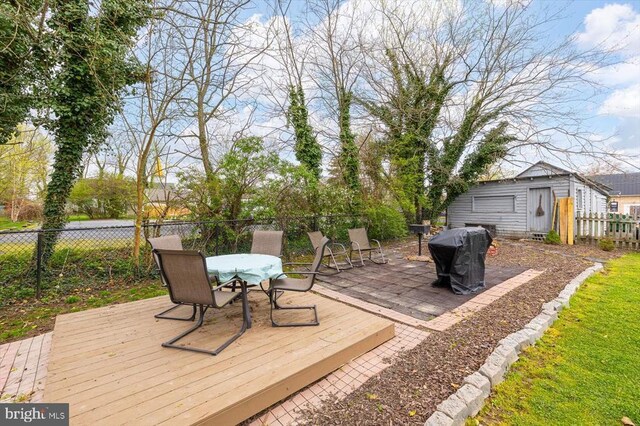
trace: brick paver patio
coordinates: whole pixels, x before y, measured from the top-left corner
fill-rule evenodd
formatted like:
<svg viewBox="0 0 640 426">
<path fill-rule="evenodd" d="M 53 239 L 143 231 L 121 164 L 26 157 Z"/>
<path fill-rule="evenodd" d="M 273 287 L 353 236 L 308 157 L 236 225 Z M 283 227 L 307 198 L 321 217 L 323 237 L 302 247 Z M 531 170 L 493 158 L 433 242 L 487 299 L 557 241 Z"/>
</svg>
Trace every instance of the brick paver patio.
<svg viewBox="0 0 640 426">
<path fill-rule="evenodd" d="M 446 312 L 455 309 L 483 292 L 467 295 L 456 295 L 448 288 L 432 286 L 437 277 L 434 264 L 430 262 L 412 261 L 406 260 L 402 254 L 392 251 L 389 255 L 389 263 L 380 265 L 365 261 L 365 266 L 346 270 L 334 275 L 320 275 L 321 286 L 357 299 L 377 305 L 423 321 L 427 321 Z M 486 290 L 523 272 L 527 268 L 487 266 L 486 271 Z"/>
</svg>

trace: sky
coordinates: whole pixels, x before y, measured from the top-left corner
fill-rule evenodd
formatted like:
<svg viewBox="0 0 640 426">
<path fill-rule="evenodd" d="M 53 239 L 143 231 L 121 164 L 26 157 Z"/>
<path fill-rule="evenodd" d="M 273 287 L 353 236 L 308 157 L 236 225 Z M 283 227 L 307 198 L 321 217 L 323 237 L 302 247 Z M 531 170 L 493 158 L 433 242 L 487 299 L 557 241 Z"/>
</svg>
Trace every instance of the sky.
<svg viewBox="0 0 640 426">
<path fill-rule="evenodd" d="M 606 146 L 631 160 L 620 164 L 620 169 L 628 171 L 640 171 L 640 0 L 617 2 L 598 0 L 579 0 L 568 2 L 558 2 L 554 0 L 474 0 L 494 2 L 498 5 L 507 2 L 525 3 L 534 9 L 557 8 L 560 4 L 561 18 L 545 26 L 547 37 L 538 41 L 542 46 L 553 45 L 568 37 L 573 37 L 575 49 L 611 49 L 614 65 L 596 71 L 593 77 L 599 84 L 597 95 L 586 91 L 583 99 L 576 100 L 572 106 L 589 117 L 586 124 L 596 139 L 605 140 Z M 247 90 L 243 96 L 248 105 L 233 111 L 231 122 L 222 122 L 220 129 L 212 129 L 213 134 L 224 135 L 218 139 L 227 139 L 246 124 L 250 116 L 255 118 L 249 131 L 254 135 L 277 140 L 274 146 L 286 139 L 282 134 L 290 131 L 280 132 L 287 122 L 283 114 L 273 114 L 273 98 L 286 99 L 286 78 L 280 72 L 278 63 L 267 54 L 261 60 L 267 71 L 262 73 L 262 82 L 256 90 Z M 264 38 L 273 16 L 272 0 L 257 0 L 251 3 L 252 7 L 244 11 L 242 19 L 251 24 L 242 31 L 248 31 L 242 37 L 259 44 Z M 549 154 L 525 151 L 518 154 L 519 159 L 507 167 L 511 171 L 522 169 L 539 160 L 549 161 L 559 166 L 579 171 L 581 167 L 588 168 L 593 165 L 593 158 L 576 160 L 571 168 Z M 310 122 L 320 133 L 319 139 L 330 142 L 338 136 L 331 134 L 337 127 L 332 119 L 316 109 L 310 108 Z M 303 19 L 309 19 L 305 12 L 308 5 L 305 0 L 291 0 L 288 16 L 295 30 Z M 423 1 L 430 6 L 450 7 L 466 0 L 397 0 L 384 0 L 391 3 L 406 4 Z M 175 146 L 173 151 L 180 160 L 180 168 L 193 161 L 180 153 L 191 150 L 187 147 Z M 295 160 L 290 139 L 287 146 L 276 146 L 281 156 L 288 160 Z M 375 0 L 343 0 L 341 6 L 345 8 L 369 3 Z M 314 96 L 311 83 L 306 94 L 308 100 Z M 260 91 L 266 87 L 271 94 L 271 99 Z M 356 117 L 351 125 L 355 131 L 359 130 Z M 330 159 L 325 155 L 324 161 L 325 171 Z M 273 87 L 274 81 L 285 78 L 285 83 L 280 82 Z M 361 25 L 376 27 L 373 23 L 367 22 Z M 261 105 L 257 110 L 251 104 Z M 214 157 L 219 158 L 221 153 L 216 152 Z M 175 182 L 175 175 L 169 178 Z"/>
<path fill-rule="evenodd" d="M 608 147 L 624 155 L 640 156 L 640 0 L 617 2 L 598 0 L 576 0 L 562 4 L 561 18 L 547 27 L 548 40 L 540 40 L 540 43 L 556 42 L 573 35 L 575 47 L 579 49 L 599 48 L 612 50 L 614 65 L 600 70 L 593 76 L 600 86 L 595 96 L 588 96 L 574 105 L 590 117 L 588 121 L 589 130 L 594 132 L 594 137 L 606 140 Z M 293 22 L 302 14 L 306 5 L 305 0 L 292 0 L 289 15 Z M 541 9 L 559 4 L 554 0 L 531 0 L 531 7 Z M 640 170 L 640 159 L 632 159 L 629 164 L 620 164 L 622 170 L 635 171 Z M 553 162 L 553 157 L 526 159 L 530 162 L 541 159 Z M 486 0 L 495 2 L 512 1 L 530 1 L 530 0 Z M 588 159 L 581 163 L 588 167 L 593 160 Z M 259 9 L 252 13 L 269 15 Z M 353 0 L 345 0 L 345 4 Z"/>
<path fill-rule="evenodd" d="M 640 1 L 618 2 L 582 0 L 568 4 L 566 25 L 557 25 L 555 34 L 549 36 L 563 37 L 577 32 L 578 46 L 588 48 L 601 44 L 616 49 L 620 63 L 601 72 L 598 78 L 604 87 L 601 95 L 596 98 L 595 103 L 585 102 L 584 108 L 594 110 L 593 126 L 603 135 L 612 135 L 611 146 L 617 149 L 630 154 L 640 155 Z M 640 163 L 635 165 L 640 171 Z"/>
</svg>

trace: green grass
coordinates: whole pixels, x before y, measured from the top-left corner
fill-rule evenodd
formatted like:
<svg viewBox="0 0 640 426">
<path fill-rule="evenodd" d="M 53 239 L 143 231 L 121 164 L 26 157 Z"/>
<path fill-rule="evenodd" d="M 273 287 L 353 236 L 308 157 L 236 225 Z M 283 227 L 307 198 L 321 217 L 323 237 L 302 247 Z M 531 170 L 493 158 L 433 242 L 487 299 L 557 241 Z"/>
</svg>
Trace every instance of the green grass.
<svg viewBox="0 0 640 426">
<path fill-rule="evenodd" d="M 69 215 L 67 220 L 70 221 L 87 221 L 92 219 L 87 215 L 85 214 L 72 214 L 74 215 Z"/>
<path fill-rule="evenodd" d="M 23 221 L 13 222 L 7 217 L 0 216 L 0 231 L 9 231 L 24 230 L 32 228 L 36 226 L 36 223 L 27 221 Z"/>
<path fill-rule="evenodd" d="M 547 332 L 536 346 L 528 349 L 513 366 L 505 381 L 496 388 L 495 394 L 476 419 L 468 420 L 468 424 L 549 425 L 619 425 L 623 417 L 628 417 L 636 424 L 640 424 L 640 254 L 630 254 L 608 263 L 605 271 L 588 279 L 571 300 L 571 308 L 563 311 L 559 319 Z"/>
<path fill-rule="evenodd" d="M 68 221 L 85 221 L 94 220 L 87 215 L 88 214 L 84 214 L 78 213 L 80 214 L 76 214 L 68 215 Z M 128 219 L 133 220 L 135 219 L 135 215 L 124 215 L 124 216 L 117 218 L 121 220 L 124 219 Z M 116 219 L 101 217 L 99 217 L 95 219 L 98 220 L 114 220 Z"/>
<path fill-rule="evenodd" d="M 132 284 L 136 287 L 129 287 L 102 289 L 78 289 L 76 293 L 63 299 L 54 295 L 26 304 L 15 306 L 0 308 L 0 344 L 5 342 L 39 334 L 51 330 L 56 316 L 64 313 L 73 312 L 110 305 L 117 303 L 124 303 L 164 295 L 168 292 L 161 286 L 158 278 Z"/>
</svg>

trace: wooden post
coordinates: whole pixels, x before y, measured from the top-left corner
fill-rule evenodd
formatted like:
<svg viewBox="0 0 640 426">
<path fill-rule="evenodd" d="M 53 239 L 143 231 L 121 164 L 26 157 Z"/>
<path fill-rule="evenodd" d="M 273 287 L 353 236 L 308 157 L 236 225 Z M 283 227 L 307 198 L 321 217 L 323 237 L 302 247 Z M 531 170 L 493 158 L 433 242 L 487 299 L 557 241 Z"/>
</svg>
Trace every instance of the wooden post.
<svg viewBox="0 0 640 426">
<path fill-rule="evenodd" d="M 568 205 L 567 198 L 559 198 L 559 233 L 562 244 L 567 244 L 568 239 L 567 238 L 568 225 L 567 223 L 568 209 Z"/>
<path fill-rule="evenodd" d="M 567 242 L 570 246 L 574 244 L 574 200 L 572 196 L 567 199 Z"/>
</svg>

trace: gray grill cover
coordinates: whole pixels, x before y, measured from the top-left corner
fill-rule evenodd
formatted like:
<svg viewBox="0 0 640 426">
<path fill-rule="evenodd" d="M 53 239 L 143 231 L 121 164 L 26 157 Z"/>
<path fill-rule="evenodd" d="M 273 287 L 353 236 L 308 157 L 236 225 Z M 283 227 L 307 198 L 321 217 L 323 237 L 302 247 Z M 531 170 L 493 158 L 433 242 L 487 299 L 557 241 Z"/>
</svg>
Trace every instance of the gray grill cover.
<svg viewBox="0 0 640 426">
<path fill-rule="evenodd" d="M 467 294 L 475 292 L 485 287 L 485 258 L 492 241 L 492 237 L 486 229 L 478 227 L 466 227 L 443 231 L 431 238 L 428 244 L 429 250 L 435 263 L 438 279 L 433 285 L 450 286 L 453 292 L 457 294 Z"/>
</svg>

